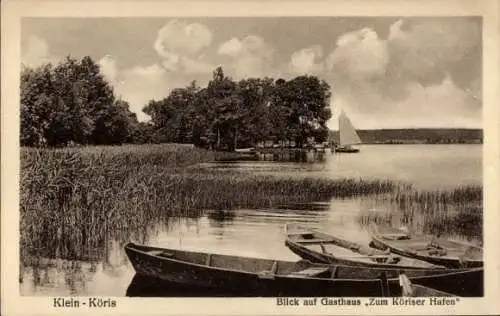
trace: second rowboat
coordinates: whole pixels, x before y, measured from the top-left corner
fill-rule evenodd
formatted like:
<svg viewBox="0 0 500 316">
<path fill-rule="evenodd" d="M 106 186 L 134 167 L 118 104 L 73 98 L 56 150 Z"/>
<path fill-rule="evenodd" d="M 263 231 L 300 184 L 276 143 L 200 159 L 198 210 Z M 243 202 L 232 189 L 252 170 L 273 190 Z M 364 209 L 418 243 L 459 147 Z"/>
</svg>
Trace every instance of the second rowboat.
<svg viewBox="0 0 500 316">
<path fill-rule="evenodd" d="M 372 236 L 372 245 L 379 250 L 388 250 L 392 253 L 425 261 L 450 268 L 469 267 L 483 267 L 483 249 L 477 246 L 424 234 L 411 234 L 401 229 L 386 227 L 379 227 L 371 224 L 370 229 Z"/>
<path fill-rule="evenodd" d="M 286 239 L 285 244 L 290 250 L 304 259 L 314 262 L 324 263 L 339 264 L 366 267 L 393 268 L 400 268 L 408 270 L 417 269 L 444 269 L 444 267 L 416 259 L 395 255 L 387 251 L 383 251 L 375 249 L 356 243 L 348 241 L 339 237 L 298 226 L 285 225 Z"/>
</svg>

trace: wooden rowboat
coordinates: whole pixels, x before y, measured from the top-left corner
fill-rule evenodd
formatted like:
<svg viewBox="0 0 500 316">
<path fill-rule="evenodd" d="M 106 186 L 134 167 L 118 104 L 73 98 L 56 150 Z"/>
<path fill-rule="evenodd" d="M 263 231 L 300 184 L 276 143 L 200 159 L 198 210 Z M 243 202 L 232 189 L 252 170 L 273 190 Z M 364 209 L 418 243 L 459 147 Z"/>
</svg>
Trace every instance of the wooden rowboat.
<svg viewBox="0 0 500 316">
<path fill-rule="evenodd" d="M 375 249 L 345 240 L 341 238 L 301 227 L 293 227 L 286 225 L 285 229 L 287 233 L 285 244 L 290 250 L 302 258 L 313 262 L 349 265 L 364 267 L 395 268 L 399 268 L 407 270 L 428 269 L 444 269 L 444 267 L 432 264 L 421 260 L 398 256 L 386 251 Z"/>
<path fill-rule="evenodd" d="M 472 270 L 415 270 L 403 272 L 395 269 L 374 269 L 335 265 L 316 264 L 303 260 L 296 262 L 254 258 L 178 250 L 140 245 L 130 243 L 125 246 L 125 251 L 137 274 L 178 286 L 183 289 L 190 288 L 194 289 L 199 293 L 201 289 L 208 296 L 222 293 L 226 296 L 313 296 L 358 297 L 400 296 L 402 292 L 399 281 L 401 275 L 405 275 L 410 281 L 415 292 L 422 296 L 448 296 L 452 295 L 467 296 L 482 296 L 482 269 Z"/>
<path fill-rule="evenodd" d="M 392 228 L 381 228 L 371 224 L 370 228 L 372 236 L 372 246 L 381 250 L 390 250 L 392 253 L 429 262 L 437 265 L 441 265 L 449 268 L 470 267 L 483 267 L 483 248 L 455 241 L 438 238 L 434 236 L 421 234 L 417 235 L 410 234 L 400 229 Z"/>
<path fill-rule="evenodd" d="M 225 293 L 218 291 L 208 291 L 201 289 L 180 286 L 177 284 L 159 279 L 158 278 L 135 274 L 127 288 L 126 293 L 126 297 L 227 297 L 239 297 L 234 293 Z M 417 284 L 412 284 L 411 287 L 413 292 L 412 297 L 457 297 L 455 295 Z M 252 293 L 253 297 L 258 296 L 258 294 Z M 248 297 L 248 295 L 239 295 L 244 297 Z"/>
</svg>

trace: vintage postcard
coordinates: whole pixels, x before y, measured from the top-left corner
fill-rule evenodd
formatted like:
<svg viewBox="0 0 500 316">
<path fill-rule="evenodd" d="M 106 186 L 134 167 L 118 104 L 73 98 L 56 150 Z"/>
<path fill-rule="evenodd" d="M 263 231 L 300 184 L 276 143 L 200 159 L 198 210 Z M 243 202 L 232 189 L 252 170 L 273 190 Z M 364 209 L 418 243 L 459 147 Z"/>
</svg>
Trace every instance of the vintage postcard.
<svg viewBox="0 0 500 316">
<path fill-rule="evenodd" d="M 498 245 L 499 193 L 499 33 L 497 1 L 137 1 L 7 1 L 2 3 L 2 207 L 1 252 L 2 315 L 112 314 L 121 315 L 230 315 L 499 314 L 500 285 Z"/>
</svg>

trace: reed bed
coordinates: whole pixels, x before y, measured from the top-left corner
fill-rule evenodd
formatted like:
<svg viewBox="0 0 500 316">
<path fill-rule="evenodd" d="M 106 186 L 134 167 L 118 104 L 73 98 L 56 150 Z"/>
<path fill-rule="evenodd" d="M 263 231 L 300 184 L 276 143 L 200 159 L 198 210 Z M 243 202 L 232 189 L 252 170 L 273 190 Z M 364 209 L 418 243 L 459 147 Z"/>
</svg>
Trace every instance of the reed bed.
<svg viewBox="0 0 500 316">
<path fill-rule="evenodd" d="M 108 238 L 124 241 L 137 237 L 145 238 L 150 228 L 158 223 L 181 217 L 199 217 L 205 209 L 224 210 L 242 208 L 261 208 L 287 203 L 318 201 L 326 201 L 334 197 L 344 198 L 372 194 L 383 194 L 395 189 L 391 181 L 370 181 L 350 179 L 330 180 L 279 178 L 236 172 L 226 172 L 220 173 L 200 168 L 185 168 L 201 162 L 209 161 L 214 158 L 210 152 L 185 146 L 154 145 L 150 146 L 92 147 L 56 149 L 21 149 L 20 209 L 21 213 L 21 239 L 22 259 L 28 252 L 40 256 L 89 260 L 102 257 Z"/>
<path fill-rule="evenodd" d="M 285 204 L 327 201 L 333 198 L 345 198 L 369 196 L 386 207 L 384 213 L 371 213 L 361 212 L 359 219 L 362 224 L 371 221 L 409 225 L 418 230 L 456 232 L 474 237 L 482 234 L 482 187 L 462 187 L 448 191 L 418 191 L 407 185 L 387 180 L 342 179 L 338 180 L 267 176 L 244 172 L 213 170 L 195 167 L 199 163 L 213 161 L 214 154 L 208 151 L 180 145 L 130 145 L 115 147 L 88 147 L 53 149 L 21 149 L 21 176 L 20 191 L 21 259 L 25 262 L 34 257 L 42 257 L 87 260 L 98 260 L 103 257 L 109 240 L 125 242 L 131 239 L 144 241 L 162 225 L 167 225 L 170 221 L 188 217 L 195 218 L 200 217 L 206 209 L 215 211 L 214 216 L 230 216 L 223 211 L 244 208 L 265 208 Z"/>
<path fill-rule="evenodd" d="M 471 202 L 482 203 L 483 197 L 483 193 L 482 186 L 460 186 L 454 189 L 448 190 L 418 191 L 407 185 L 400 185 L 394 190 L 389 197 L 389 200 L 401 204 L 401 205 L 417 203 L 424 206 L 429 206 L 424 209 L 427 209 L 434 205 L 445 205 L 450 203 L 457 204 L 470 204 Z"/>
<path fill-rule="evenodd" d="M 108 170 L 110 166 L 120 166 L 120 168 L 147 164 L 173 168 L 177 168 L 191 165 L 202 162 L 211 161 L 214 159 L 214 152 L 192 147 L 188 145 L 174 144 L 151 144 L 149 145 L 98 146 L 69 147 L 50 149 L 28 148 L 22 148 L 21 153 L 21 158 L 22 168 L 26 167 L 30 167 L 34 164 L 39 167 L 47 167 L 51 168 L 61 163 L 71 162 L 69 156 L 80 157 L 83 164 L 98 164 L 102 170 Z"/>
<path fill-rule="evenodd" d="M 483 232 L 483 191 L 481 186 L 460 186 L 451 190 L 417 191 L 408 186 L 398 186 L 394 191 L 388 194 L 377 196 L 376 203 L 385 210 L 381 212 L 361 211 L 358 218 L 361 224 L 366 225 L 372 222 L 399 227 L 404 226 L 415 231 L 433 234 L 441 234 L 449 236 L 461 237 L 470 240 L 481 241 Z"/>
</svg>

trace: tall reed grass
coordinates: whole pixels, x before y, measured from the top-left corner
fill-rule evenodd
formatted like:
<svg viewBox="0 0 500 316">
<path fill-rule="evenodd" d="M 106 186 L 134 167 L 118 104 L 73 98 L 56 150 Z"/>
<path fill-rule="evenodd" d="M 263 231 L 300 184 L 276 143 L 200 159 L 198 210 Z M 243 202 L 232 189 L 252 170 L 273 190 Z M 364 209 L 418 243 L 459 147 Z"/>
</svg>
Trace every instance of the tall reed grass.
<svg viewBox="0 0 500 316">
<path fill-rule="evenodd" d="M 109 238 L 124 241 L 134 235 L 146 236 L 150 228 L 157 223 L 178 217 L 199 217 L 205 209 L 222 210 L 240 208 L 261 208 L 284 203 L 323 201 L 336 197 L 343 198 L 371 194 L 383 194 L 395 189 L 392 181 L 369 181 L 349 179 L 330 180 L 280 178 L 235 172 L 215 172 L 200 168 L 185 168 L 200 162 L 213 160 L 212 152 L 181 146 L 154 145 L 150 146 L 90 147 L 49 150 L 45 149 L 21 149 L 20 209 L 21 213 L 21 250 L 40 256 L 79 259 L 100 258 Z"/>
<path fill-rule="evenodd" d="M 415 231 L 433 234 L 441 234 L 450 236 L 463 237 L 470 240 L 482 240 L 483 228 L 483 191 L 481 186 L 460 186 L 451 190 L 417 191 L 408 186 L 397 186 L 395 190 L 389 194 L 377 196 L 377 201 L 385 210 L 381 212 L 364 211 L 359 214 L 359 222 L 363 224 L 376 223 L 394 226 L 405 226 Z"/>
</svg>

